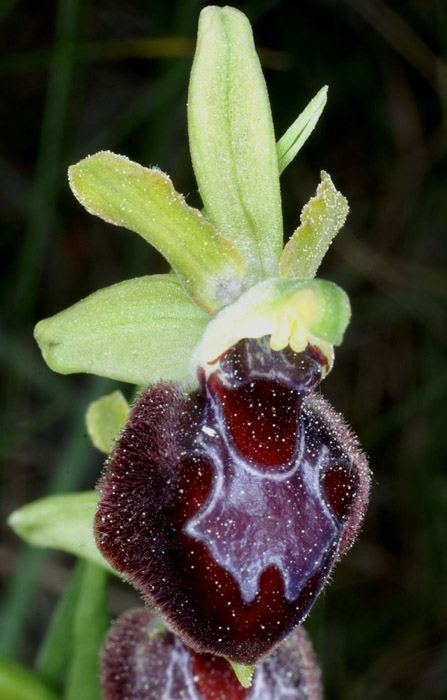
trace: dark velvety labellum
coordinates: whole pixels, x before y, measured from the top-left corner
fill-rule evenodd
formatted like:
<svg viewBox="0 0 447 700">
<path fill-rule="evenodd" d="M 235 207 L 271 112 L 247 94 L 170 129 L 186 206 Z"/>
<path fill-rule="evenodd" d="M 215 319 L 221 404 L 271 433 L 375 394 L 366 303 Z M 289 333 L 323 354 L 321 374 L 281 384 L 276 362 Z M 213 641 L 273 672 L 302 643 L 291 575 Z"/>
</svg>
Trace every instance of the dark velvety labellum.
<svg viewBox="0 0 447 700">
<path fill-rule="evenodd" d="M 221 357 L 206 382 L 202 377 L 200 390 L 185 396 L 177 385 L 161 384 L 151 388 L 137 401 L 100 485 L 101 499 L 95 523 L 98 546 L 115 568 L 127 574 L 149 603 L 155 603 L 184 640 L 196 650 L 224 656 L 249 665 L 265 655 L 306 616 L 337 559 L 354 540 L 361 523 L 368 495 L 369 469 L 346 424 L 325 401 L 312 392 L 319 384 L 324 359 L 318 349 L 309 346 L 304 353 L 270 350 L 268 338 L 243 340 Z"/>
<path fill-rule="evenodd" d="M 185 646 L 174 634 L 163 627 L 150 610 L 132 610 L 120 618 L 108 634 L 101 655 L 101 685 L 105 700 L 322 700 L 320 674 L 311 646 L 303 629 L 299 628 L 265 660 L 258 665 L 254 674 L 251 687 L 246 689 L 241 686 L 228 662 L 224 658 L 206 654 L 198 654 Z"/>
</svg>

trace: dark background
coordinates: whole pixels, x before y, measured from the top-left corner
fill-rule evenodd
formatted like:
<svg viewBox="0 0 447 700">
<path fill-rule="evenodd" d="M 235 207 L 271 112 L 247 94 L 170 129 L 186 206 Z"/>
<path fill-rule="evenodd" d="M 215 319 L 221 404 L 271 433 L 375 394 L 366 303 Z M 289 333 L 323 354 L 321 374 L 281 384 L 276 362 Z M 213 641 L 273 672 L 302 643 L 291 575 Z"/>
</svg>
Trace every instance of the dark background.
<svg viewBox="0 0 447 700">
<path fill-rule="evenodd" d="M 447 485 L 446 480 L 447 392 L 445 300 L 447 295 L 446 264 L 447 177 L 445 165 L 447 9 L 444 0 L 252 0 L 235 4 L 249 16 L 264 63 L 278 138 L 322 85 L 329 84 L 329 103 L 310 141 L 282 177 L 285 229 L 289 235 L 297 225 L 301 208 L 315 190 L 320 169 L 327 169 L 352 206 L 348 222 L 324 262 L 319 275 L 339 283 L 350 295 L 354 314 L 333 371 L 321 389 L 353 426 L 370 458 L 375 477 L 370 506 L 360 539 L 341 564 L 307 622 L 322 664 L 327 697 L 343 700 L 440 700 L 447 697 L 446 600 Z M 68 556 L 25 549 L 3 522 L 10 511 L 45 494 L 93 487 L 101 468 L 101 456 L 90 447 L 82 419 L 88 402 L 117 386 L 96 377 L 55 375 L 46 367 L 31 336 L 34 324 L 99 288 L 133 276 L 167 270 L 164 261 L 137 236 L 89 216 L 69 193 L 66 166 L 99 149 L 110 149 L 167 171 L 192 205 L 200 205 L 188 153 L 185 106 L 188 77 L 199 11 L 206 3 L 196 1 L 122 0 L 2 0 L 0 7 L 0 79 L 0 194 L 2 282 L 1 365 L 1 561 L 0 652 L 30 663 L 73 563 Z M 110 603 L 114 616 L 137 600 L 128 587 L 113 584 Z M 158 44 L 127 42 L 137 39 L 170 39 Z"/>
</svg>

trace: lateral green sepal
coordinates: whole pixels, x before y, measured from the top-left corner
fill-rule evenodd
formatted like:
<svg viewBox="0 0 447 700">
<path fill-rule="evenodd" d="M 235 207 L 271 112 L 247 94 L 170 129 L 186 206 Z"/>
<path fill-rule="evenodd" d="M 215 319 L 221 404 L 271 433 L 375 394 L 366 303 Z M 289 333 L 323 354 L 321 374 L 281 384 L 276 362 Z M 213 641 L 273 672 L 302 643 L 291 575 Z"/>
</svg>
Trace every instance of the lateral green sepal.
<svg viewBox="0 0 447 700">
<path fill-rule="evenodd" d="M 52 317 L 39 322 L 35 329 L 35 336 L 45 360 L 52 370 L 66 374 L 77 372 L 85 372 L 143 386 L 163 380 L 169 380 L 194 384 L 196 380 L 190 369 L 191 355 L 210 319 L 208 315 L 192 302 L 175 276 L 167 274 L 142 277 L 122 282 L 98 291 Z"/>
<path fill-rule="evenodd" d="M 86 415 L 86 424 L 88 432 L 94 446 L 99 450 L 107 454 L 111 452 L 114 446 L 117 435 L 127 419 L 129 412 L 129 406 L 127 401 L 121 391 L 116 391 L 108 395 L 100 398 L 89 405 Z"/>
<path fill-rule="evenodd" d="M 321 182 L 317 188 L 316 194 L 304 207 L 301 214 L 301 224 L 295 231 L 285 247 L 280 261 L 279 270 L 282 277 L 293 279 L 310 279 L 314 277 L 333 239 L 344 224 L 349 210 L 348 202 L 344 196 L 336 190 L 328 173 L 321 171 Z"/>
<path fill-rule="evenodd" d="M 157 168 L 149 169 L 131 161 L 126 157 L 105 151 L 84 159 L 69 169 L 69 181 L 73 192 L 82 205 L 90 212 L 115 225 L 123 226 L 139 234 L 162 253 L 171 264 L 188 293 L 201 308 L 212 313 L 235 300 L 243 288 L 246 264 L 241 254 L 234 243 L 224 238 L 198 210 L 187 205 L 184 197 L 175 190 L 169 177 Z"/>
<path fill-rule="evenodd" d="M 43 498 L 26 505 L 12 513 L 8 519 L 9 526 L 23 539 L 29 544 L 36 547 L 61 550 L 70 553 L 99 565 L 111 572 L 116 573 L 100 553 L 96 546 L 93 533 L 93 523 L 99 495 L 94 491 L 55 495 Z"/>
<path fill-rule="evenodd" d="M 249 21 L 239 10 L 229 7 L 212 7 L 203 8 L 200 16 L 196 51 L 191 74 L 188 101 L 188 122 L 191 156 L 200 192 L 209 219 L 223 235 L 235 242 L 248 262 L 248 281 L 250 285 L 266 277 L 276 274 L 283 241 L 281 204 L 276 146 L 268 94 L 254 43 Z"/>
<path fill-rule="evenodd" d="M 279 172 L 281 174 L 292 161 L 309 137 L 316 125 L 326 104 L 328 87 L 324 86 L 320 90 L 288 129 L 277 143 L 277 152 Z"/>
</svg>

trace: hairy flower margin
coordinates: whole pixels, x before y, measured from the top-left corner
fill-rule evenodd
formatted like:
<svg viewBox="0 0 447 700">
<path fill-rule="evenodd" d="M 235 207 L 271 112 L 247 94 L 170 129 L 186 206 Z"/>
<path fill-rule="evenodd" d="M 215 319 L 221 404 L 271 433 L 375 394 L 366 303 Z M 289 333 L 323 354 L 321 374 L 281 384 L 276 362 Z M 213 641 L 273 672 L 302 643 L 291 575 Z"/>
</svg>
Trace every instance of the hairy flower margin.
<svg viewBox="0 0 447 700">
<path fill-rule="evenodd" d="M 69 181 L 74 194 L 89 212 L 138 233 L 166 257 L 172 273 L 128 280 L 99 291 L 36 326 L 35 335 L 48 366 L 61 373 L 88 372 L 146 387 L 127 419 L 128 405 L 117 392 L 90 409 L 88 423 L 93 442 L 107 453 L 120 426 L 124 426 L 104 472 L 94 527 L 99 549 L 115 570 L 124 574 L 164 616 L 186 644 L 197 652 L 227 657 L 242 680 L 304 619 L 336 562 L 356 538 L 367 505 L 370 469 L 347 425 L 315 391 L 333 365 L 333 347 L 340 344 L 350 317 L 349 297 L 333 283 L 314 278 L 322 259 L 347 216 L 348 204 L 324 171 L 315 195 L 302 210 L 300 224 L 284 248 L 279 177 L 309 136 L 324 107 L 327 91 L 324 87 L 276 144 L 268 96 L 247 18 L 235 8 L 208 7 L 202 11 L 188 97 L 188 124 L 192 161 L 204 207 L 203 213 L 190 207 L 159 168 L 146 168 L 108 151 L 89 156 L 69 169 Z M 85 494 L 87 506 L 80 517 L 75 494 L 45 502 L 45 527 L 40 526 L 42 507 L 34 503 L 11 516 L 10 524 L 31 543 L 76 551 L 82 527 L 90 523 L 97 496 Z M 103 562 L 88 534 L 82 556 Z M 68 525 L 60 536 L 61 520 L 65 517 Z"/>
</svg>

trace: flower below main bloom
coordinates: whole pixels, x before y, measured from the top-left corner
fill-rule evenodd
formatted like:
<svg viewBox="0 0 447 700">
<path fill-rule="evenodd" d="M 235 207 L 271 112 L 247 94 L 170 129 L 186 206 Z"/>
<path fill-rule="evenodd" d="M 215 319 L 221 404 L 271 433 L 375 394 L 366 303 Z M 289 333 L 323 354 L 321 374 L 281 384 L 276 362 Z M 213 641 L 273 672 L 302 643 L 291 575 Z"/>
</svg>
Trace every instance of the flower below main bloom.
<svg viewBox="0 0 447 700">
<path fill-rule="evenodd" d="M 242 688 L 228 662 L 220 657 L 197 654 L 185 646 L 148 610 L 137 609 L 124 614 L 108 633 L 101 655 L 101 683 L 105 700 L 198 700 L 321 700 L 322 694 L 320 675 L 314 654 L 305 631 L 300 627 L 267 659 L 256 667 L 250 689 Z"/>
</svg>

